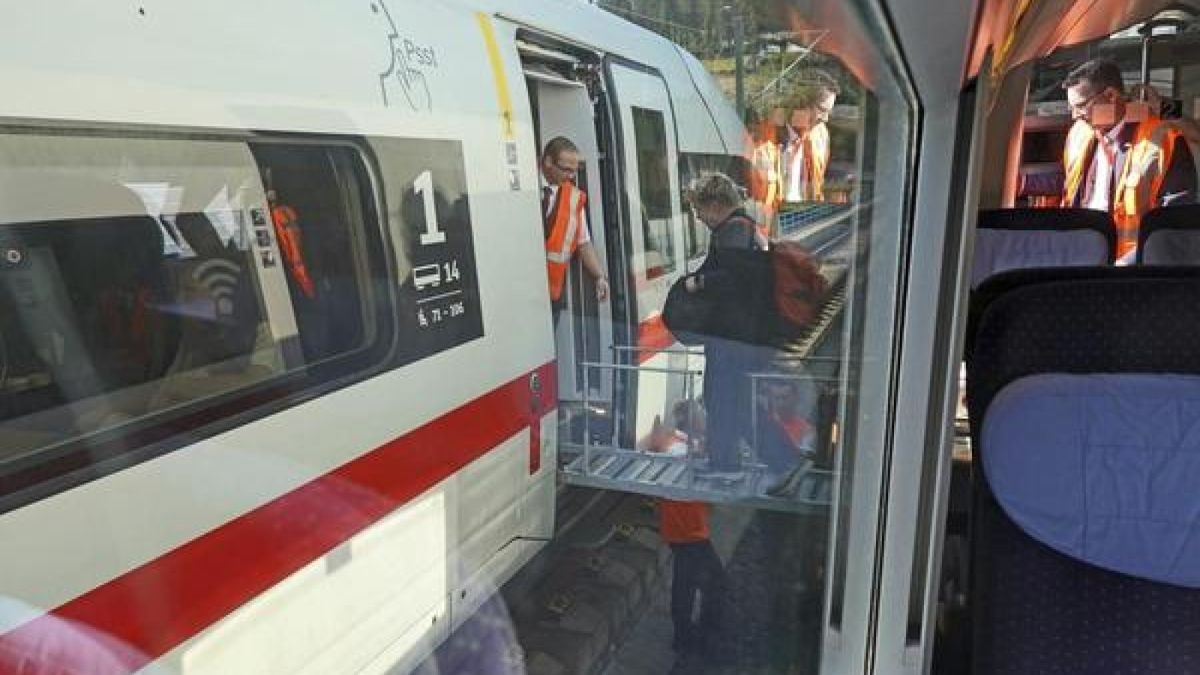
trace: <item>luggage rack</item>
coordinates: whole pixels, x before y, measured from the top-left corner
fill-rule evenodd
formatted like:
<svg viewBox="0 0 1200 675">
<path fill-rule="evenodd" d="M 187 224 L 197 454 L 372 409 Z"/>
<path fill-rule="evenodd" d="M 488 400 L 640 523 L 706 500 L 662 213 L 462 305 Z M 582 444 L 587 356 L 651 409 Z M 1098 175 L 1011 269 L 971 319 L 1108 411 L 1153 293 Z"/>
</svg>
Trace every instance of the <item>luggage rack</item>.
<svg viewBox="0 0 1200 675">
<path fill-rule="evenodd" d="M 804 513 L 825 512 L 832 501 L 833 472 L 816 467 L 810 459 L 799 457 L 796 466 L 785 472 L 772 471 L 764 464 L 745 461 L 737 471 L 723 472 L 709 471 L 707 459 L 695 455 L 692 441 L 688 440 L 686 451 L 664 452 L 624 448 L 591 442 L 590 434 L 584 433 L 584 442 L 559 442 L 559 474 L 566 484 L 592 488 L 637 493 L 674 500 L 730 504 L 770 510 Z M 680 375 L 685 378 L 684 397 L 690 399 L 694 390 L 690 379 L 703 373 L 699 370 L 684 368 L 661 368 L 621 364 L 583 363 L 584 373 L 592 369 L 626 370 Z M 753 381 L 788 379 L 796 376 L 773 373 L 749 374 Z M 703 353 L 686 349 L 656 349 L 657 352 L 697 355 Z M 585 397 L 583 409 L 586 418 L 591 408 Z M 614 350 L 642 350 L 638 347 L 613 347 Z"/>
</svg>

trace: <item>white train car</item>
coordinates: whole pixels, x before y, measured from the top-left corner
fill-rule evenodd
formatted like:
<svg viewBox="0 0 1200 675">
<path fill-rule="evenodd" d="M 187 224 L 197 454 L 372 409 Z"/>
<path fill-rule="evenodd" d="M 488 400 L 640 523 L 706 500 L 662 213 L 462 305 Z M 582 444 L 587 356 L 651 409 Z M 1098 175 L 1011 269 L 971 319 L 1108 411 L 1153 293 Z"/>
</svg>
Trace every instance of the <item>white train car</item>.
<svg viewBox="0 0 1200 675">
<path fill-rule="evenodd" d="M 0 541 L 0 671 L 42 672 L 85 662 L 89 672 L 279 673 L 380 672 L 414 665 L 553 535 L 558 388 L 567 400 L 583 396 L 578 360 L 615 358 L 607 348 L 656 339 L 652 323 L 666 288 L 704 253 L 678 203 L 681 165 L 741 154 L 739 120 L 696 62 L 672 44 L 580 2 L 362 2 L 105 5 L 75 1 L 27 5 L 0 27 L 0 312 Z M 565 359 L 556 366 L 538 207 L 538 142 L 558 133 L 571 134 L 585 151 L 595 235 L 623 283 L 608 307 L 585 306 L 586 289 L 572 290 L 574 313 L 620 319 L 559 326 Z M 594 395 L 638 407 L 637 380 L 607 378 Z"/>
</svg>

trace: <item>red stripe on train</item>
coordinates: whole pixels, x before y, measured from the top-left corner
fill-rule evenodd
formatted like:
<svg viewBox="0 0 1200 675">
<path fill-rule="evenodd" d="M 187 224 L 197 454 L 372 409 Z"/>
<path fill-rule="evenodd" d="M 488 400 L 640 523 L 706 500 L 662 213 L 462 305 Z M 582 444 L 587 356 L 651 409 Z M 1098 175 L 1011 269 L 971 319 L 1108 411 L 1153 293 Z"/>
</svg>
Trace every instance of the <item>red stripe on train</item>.
<svg viewBox="0 0 1200 675">
<path fill-rule="evenodd" d="M 555 364 L 550 362 L 378 448 L 123 575 L 88 592 L 48 613 L 0 636 L 0 669 L 8 656 L 16 656 L 69 621 L 97 631 L 114 640 L 124 642 L 130 649 L 105 650 L 130 672 L 147 665 L 403 505 L 526 428 L 539 428 L 541 416 L 557 407 Z M 532 393 L 530 379 L 535 373 L 541 380 L 540 392 Z M 24 668 L 50 666 L 23 660 Z"/>
<path fill-rule="evenodd" d="M 661 350 L 669 348 L 675 344 L 676 340 L 664 323 L 661 314 L 655 314 L 650 318 L 640 323 L 639 326 L 637 343 L 638 347 L 638 364 L 641 365 L 655 356 Z"/>
</svg>

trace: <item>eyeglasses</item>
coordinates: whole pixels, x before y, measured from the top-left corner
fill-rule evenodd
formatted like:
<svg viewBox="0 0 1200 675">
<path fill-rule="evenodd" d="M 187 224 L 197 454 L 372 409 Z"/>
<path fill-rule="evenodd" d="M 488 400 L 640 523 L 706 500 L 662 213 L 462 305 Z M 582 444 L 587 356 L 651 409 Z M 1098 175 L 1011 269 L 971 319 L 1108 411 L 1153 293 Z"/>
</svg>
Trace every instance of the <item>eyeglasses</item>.
<svg viewBox="0 0 1200 675">
<path fill-rule="evenodd" d="M 577 168 L 570 167 L 566 167 L 561 164 L 557 162 L 553 162 L 553 166 L 559 171 L 572 176 L 576 175 L 578 172 Z"/>
<path fill-rule="evenodd" d="M 1086 114 L 1097 98 L 1103 94 L 1107 90 L 1101 90 L 1078 104 L 1069 104 L 1069 107 L 1072 113 Z"/>
</svg>

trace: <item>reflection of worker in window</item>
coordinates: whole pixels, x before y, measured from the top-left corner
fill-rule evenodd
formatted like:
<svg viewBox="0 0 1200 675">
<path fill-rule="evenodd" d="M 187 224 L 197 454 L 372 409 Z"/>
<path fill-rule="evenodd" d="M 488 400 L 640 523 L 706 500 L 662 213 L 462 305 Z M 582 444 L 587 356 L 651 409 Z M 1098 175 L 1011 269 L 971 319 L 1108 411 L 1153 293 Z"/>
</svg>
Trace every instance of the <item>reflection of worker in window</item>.
<svg viewBox="0 0 1200 675">
<path fill-rule="evenodd" d="M 1069 74 L 1063 84 L 1075 124 L 1069 133 L 1064 153 L 1065 185 L 1063 205 L 1110 211 L 1117 225 L 1117 259 L 1128 261 L 1136 247 L 1138 227 L 1142 216 L 1153 207 L 1195 201 L 1197 176 L 1194 162 L 1181 128 L 1172 121 L 1159 119 L 1156 109 L 1142 120 L 1133 119 L 1134 106 L 1129 105 L 1119 66 L 1108 59 L 1095 59 L 1079 66 Z"/>
<path fill-rule="evenodd" d="M 681 654 L 712 655 L 720 646 L 723 613 L 728 582 L 723 565 L 711 541 L 710 504 L 697 501 L 679 501 L 663 499 L 658 502 L 660 537 L 672 550 L 671 615 L 674 628 L 673 649 Z M 687 455 L 689 445 L 705 434 L 704 412 L 695 401 L 678 401 L 673 407 L 674 425 L 664 424 L 657 416 L 649 437 L 638 442 L 639 449 L 682 457 Z M 698 595 L 700 604 L 699 623 L 692 620 Z"/>
<path fill-rule="evenodd" d="M 783 110 L 776 110 L 771 112 L 771 117 L 759 120 L 753 113 L 747 121 L 753 142 L 752 154 L 751 193 L 754 200 L 760 204 L 763 212 L 763 221 L 767 224 L 771 223 L 782 199 L 782 178 L 780 146 L 777 140 L 777 129 L 782 126 Z"/>
<path fill-rule="evenodd" d="M 816 429 L 814 425 L 816 402 L 816 392 L 812 381 L 799 379 L 795 381 L 768 382 L 762 392 L 765 396 L 759 419 L 759 459 L 774 472 L 782 475 L 795 467 L 801 459 L 813 455 L 816 445 Z"/>
<path fill-rule="evenodd" d="M 268 189 L 266 194 L 277 240 L 282 257 L 290 278 L 305 297 L 313 300 L 316 296 L 315 286 L 308 272 L 303 252 L 302 235 L 296 210 L 291 206 L 280 202 L 277 193 L 274 189 Z"/>
<path fill-rule="evenodd" d="M 834 107 L 840 88 L 831 76 L 821 70 L 813 70 L 798 95 L 798 105 L 794 108 L 788 121 L 788 138 L 783 160 L 785 171 L 785 201 L 791 202 L 812 201 L 824 201 L 824 179 L 830 156 L 830 140 L 826 123 Z"/>
<path fill-rule="evenodd" d="M 543 179 L 542 196 L 542 209 L 550 293 L 556 312 L 562 308 L 562 295 L 571 258 L 578 253 L 584 268 L 595 281 L 597 298 L 602 301 L 608 297 L 609 285 L 604 269 L 593 247 L 587 225 L 586 211 L 587 195 L 574 184 L 580 161 L 578 147 L 566 137 L 556 137 L 546 144 L 541 160 L 541 171 Z"/>
</svg>

